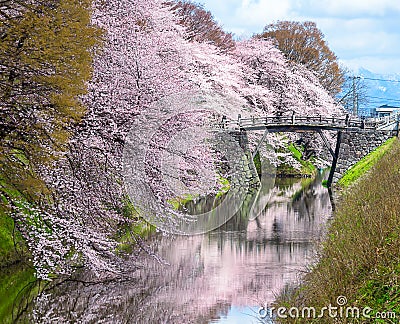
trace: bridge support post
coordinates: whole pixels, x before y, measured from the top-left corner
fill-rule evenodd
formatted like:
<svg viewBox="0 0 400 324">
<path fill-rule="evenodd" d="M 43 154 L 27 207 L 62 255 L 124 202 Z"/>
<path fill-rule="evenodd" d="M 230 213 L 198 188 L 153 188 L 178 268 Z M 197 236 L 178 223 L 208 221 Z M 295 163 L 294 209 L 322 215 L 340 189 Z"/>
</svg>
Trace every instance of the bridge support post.
<svg viewBox="0 0 400 324">
<path fill-rule="evenodd" d="M 333 158 L 335 158 L 335 154 L 330 145 L 327 139 L 323 133 L 322 130 L 318 130 L 318 132 L 320 135 L 325 145 L 331 154 Z"/>
<path fill-rule="evenodd" d="M 266 137 L 269 132 L 268 133 L 268 128 L 266 128 L 266 129 L 256 148 L 254 152 L 252 154 L 252 159 L 254 160 L 255 157 L 259 150 L 261 146 L 265 140 Z"/>
<path fill-rule="evenodd" d="M 331 168 L 328 179 L 327 186 L 330 187 L 331 187 L 333 181 L 333 177 L 335 172 L 338 159 L 339 158 L 340 148 L 342 137 L 342 131 L 338 131 L 337 135 L 337 139 L 335 151 L 335 154 L 334 154 Z"/>
</svg>

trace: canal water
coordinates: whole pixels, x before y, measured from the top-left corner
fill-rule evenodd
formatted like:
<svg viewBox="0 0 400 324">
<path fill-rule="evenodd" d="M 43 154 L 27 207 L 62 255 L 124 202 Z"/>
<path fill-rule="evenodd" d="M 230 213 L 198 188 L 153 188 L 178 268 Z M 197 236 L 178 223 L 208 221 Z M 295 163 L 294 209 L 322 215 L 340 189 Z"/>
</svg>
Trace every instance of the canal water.
<svg viewBox="0 0 400 324">
<path fill-rule="evenodd" d="M 271 304 L 282 289 L 287 285 L 295 283 L 314 258 L 316 243 L 323 233 L 326 224 L 332 213 L 330 198 L 327 189 L 321 186 L 323 175 L 319 174 L 315 179 L 276 179 L 275 186 L 268 190 L 269 200 L 257 218 L 249 220 L 248 213 L 251 204 L 251 198 L 236 215 L 221 227 L 207 234 L 191 236 L 173 236 L 155 235 L 149 244 L 159 259 L 144 254 L 133 279 L 121 279 L 104 282 L 97 282 L 88 274 L 82 274 L 78 281 L 67 282 L 58 286 L 49 293 L 42 296 L 28 316 L 33 322 L 65 323 L 69 322 L 96 323 L 263 323 L 258 312 L 260 307 Z"/>
</svg>

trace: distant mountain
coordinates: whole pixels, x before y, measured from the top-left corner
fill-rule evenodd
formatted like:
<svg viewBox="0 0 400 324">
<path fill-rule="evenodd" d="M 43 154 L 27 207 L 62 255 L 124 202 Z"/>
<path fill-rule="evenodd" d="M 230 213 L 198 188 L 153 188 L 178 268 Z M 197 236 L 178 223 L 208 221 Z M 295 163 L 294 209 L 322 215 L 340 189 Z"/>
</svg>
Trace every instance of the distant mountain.
<svg viewBox="0 0 400 324">
<path fill-rule="evenodd" d="M 376 108 L 382 105 L 386 105 L 400 107 L 400 74 L 377 74 L 362 68 L 360 68 L 355 75 L 360 77 L 365 86 L 366 90 L 366 97 L 367 103 L 359 103 L 359 114 L 364 115 L 369 115 L 370 111 L 374 108 Z"/>
</svg>

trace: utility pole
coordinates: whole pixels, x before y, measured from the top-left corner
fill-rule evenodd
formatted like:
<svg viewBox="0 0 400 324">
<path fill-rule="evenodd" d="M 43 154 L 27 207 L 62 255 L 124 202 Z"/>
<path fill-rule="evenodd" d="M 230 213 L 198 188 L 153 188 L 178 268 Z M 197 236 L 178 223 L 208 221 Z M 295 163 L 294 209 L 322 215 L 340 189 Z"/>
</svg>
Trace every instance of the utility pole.
<svg viewBox="0 0 400 324">
<path fill-rule="evenodd" d="M 353 82 L 352 86 L 353 90 L 353 113 L 356 117 L 357 115 L 357 108 L 356 104 L 357 106 L 356 91 L 356 85 L 355 81 L 356 77 L 354 75 L 353 78 Z"/>
<path fill-rule="evenodd" d="M 359 108 L 359 102 L 358 98 L 359 94 L 357 92 L 356 95 L 356 114 L 358 115 L 360 111 Z"/>
<path fill-rule="evenodd" d="M 359 109 L 358 108 L 358 100 L 359 92 L 358 94 L 359 88 L 359 84 L 356 84 L 356 79 L 360 79 L 360 77 L 353 76 L 353 89 L 350 91 L 353 92 L 353 114 L 356 116 L 358 116 Z"/>
</svg>

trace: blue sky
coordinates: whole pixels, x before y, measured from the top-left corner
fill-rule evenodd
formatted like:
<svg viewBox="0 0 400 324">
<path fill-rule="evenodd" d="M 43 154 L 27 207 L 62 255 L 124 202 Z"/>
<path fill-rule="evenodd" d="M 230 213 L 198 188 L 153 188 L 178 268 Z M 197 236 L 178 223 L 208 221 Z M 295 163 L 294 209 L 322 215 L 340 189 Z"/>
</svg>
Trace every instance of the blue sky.
<svg viewBox="0 0 400 324">
<path fill-rule="evenodd" d="M 234 32 L 238 37 L 247 37 L 255 33 L 261 32 L 266 24 L 282 20 L 304 21 L 308 20 L 316 22 L 318 27 L 324 34 L 329 46 L 335 53 L 343 64 L 352 69 L 363 67 L 375 73 L 382 74 L 400 73 L 400 0 L 200 0 L 206 9 L 212 12 L 217 21 L 228 31 Z"/>
</svg>

